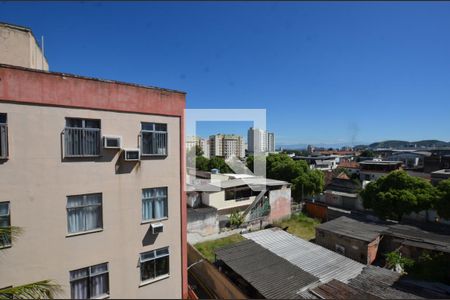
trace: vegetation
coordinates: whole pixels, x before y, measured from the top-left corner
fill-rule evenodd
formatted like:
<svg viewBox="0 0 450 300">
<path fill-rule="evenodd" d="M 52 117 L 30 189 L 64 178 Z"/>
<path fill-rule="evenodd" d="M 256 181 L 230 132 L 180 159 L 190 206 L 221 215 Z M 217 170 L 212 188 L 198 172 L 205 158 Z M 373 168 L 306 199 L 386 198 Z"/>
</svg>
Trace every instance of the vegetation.
<svg viewBox="0 0 450 300">
<path fill-rule="evenodd" d="M 310 240 L 315 238 L 315 227 L 320 224 L 319 220 L 311 218 L 302 213 L 297 213 L 299 214 L 294 214 L 288 219 L 278 222 L 275 224 L 277 227 L 284 228 L 288 227 L 286 231 L 296 236 L 306 240 Z"/>
<path fill-rule="evenodd" d="M 438 199 L 436 202 L 435 207 L 439 216 L 443 218 L 450 219 L 450 179 L 448 179 L 440 182 L 437 187 L 439 191 L 440 194 Z"/>
<path fill-rule="evenodd" d="M 429 281 L 434 281 L 441 282 L 446 284 L 450 284 L 450 262 L 446 256 L 442 252 L 438 253 L 432 253 L 425 250 L 414 264 L 413 267 L 408 270 L 408 274 L 412 277 L 417 279 Z"/>
<path fill-rule="evenodd" d="M 409 269 L 413 266 L 415 262 L 411 259 L 403 256 L 402 255 L 399 250 L 395 250 L 397 251 L 393 251 L 386 254 L 386 264 L 387 268 L 392 269 L 396 269 L 396 271 L 399 267 L 402 271 L 402 273 L 406 273 L 405 270 Z"/>
<path fill-rule="evenodd" d="M 23 285 L 0 289 L 0 299 L 52 299 L 61 292 L 61 287 L 50 280 L 41 281 Z M 12 226 L 10 227 L 0 227 L 0 240 L 5 241 L 15 241 L 24 231 L 19 227 Z"/>
<path fill-rule="evenodd" d="M 196 157 L 196 168 L 199 170 L 205 171 L 209 171 L 212 169 L 216 169 L 220 170 L 221 173 L 232 173 L 232 172 L 231 168 L 227 165 L 224 158 L 218 157 L 213 157 L 210 159 L 205 158 L 205 157 L 200 155 Z"/>
<path fill-rule="evenodd" d="M 306 162 L 302 160 L 294 160 L 286 154 L 270 154 L 266 159 L 266 174 L 268 178 L 286 181 L 292 183 L 292 194 L 295 199 L 300 200 L 305 196 L 318 194 L 323 190 L 324 184 L 324 176 L 322 172 L 318 170 L 311 170 Z M 247 166 L 250 170 L 254 171 L 254 157 L 251 156 L 247 158 Z"/>
<path fill-rule="evenodd" d="M 371 150 L 369 149 L 365 149 L 367 150 L 363 150 L 360 155 L 362 157 L 375 157 L 375 153 Z"/>
<path fill-rule="evenodd" d="M 244 216 L 241 212 L 237 211 L 236 211 L 232 213 L 231 212 L 230 219 L 230 225 L 233 226 L 238 227 L 242 224 L 244 220 Z"/>
<path fill-rule="evenodd" d="M 439 198 L 439 191 L 426 180 L 419 178 L 410 176 L 404 171 L 394 171 L 382 177 L 375 181 L 368 184 L 364 190 L 360 193 L 363 200 L 363 204 L 365 208 L 371 209 L 382 219 L 390 218 L 400 221 L 403 215 L 428 209 L 432 207 Z"/>
<path fill-rule="evenodd" d="M 202 242 L 194 245 L 195 248 L 207 259 L 211 262 L 214 262 L 215 258 L 215 253 L 216 249 L 232 244 L 245 240 L 246 239 L 239 234 L 234 234 L 227 237 L 222 238 L 210 241 Z"/>
</svg>

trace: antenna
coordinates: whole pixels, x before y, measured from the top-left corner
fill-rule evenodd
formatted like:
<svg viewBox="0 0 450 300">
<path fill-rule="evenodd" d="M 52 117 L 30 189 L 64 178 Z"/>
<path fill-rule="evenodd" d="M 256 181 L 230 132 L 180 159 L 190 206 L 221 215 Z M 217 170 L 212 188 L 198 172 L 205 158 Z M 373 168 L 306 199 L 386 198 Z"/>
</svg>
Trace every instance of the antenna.
<svg viewBox="0 0 450 300">
<path fill-rule="evenodd" d="M 42 50 L 41 65 L 43 71 L 44 69 L 44 59 L 45 55 L 44 44 L 44 37 L 42 34 L 41 39 L 41 46 Z"/>
</svg>

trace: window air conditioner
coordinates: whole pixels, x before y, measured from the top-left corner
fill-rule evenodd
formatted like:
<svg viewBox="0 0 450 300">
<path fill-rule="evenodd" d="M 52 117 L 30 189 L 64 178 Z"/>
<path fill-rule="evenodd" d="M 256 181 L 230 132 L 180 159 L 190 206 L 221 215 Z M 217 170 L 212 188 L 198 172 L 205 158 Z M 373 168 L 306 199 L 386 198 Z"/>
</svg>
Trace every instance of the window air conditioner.
<svg viewBox="0 0 450 300">
<path fill-rule="evenodd" d="M 104 148 L 109 149 L 120 149 L 121 147 L 121 137 L 117 136 L 105 136 L 103 137 L 104 141 Z"/>
<path fill-rule="evenodd" d="M 163 231 L 163 224 L 161 223 L 152 223 L 151 225 L 152 233 L 155 234 L 162 233 Z"/>
<path fill-rule="evenodd" d="M 140 157 L 140 153 L 139 149 L 124 149 L 124 160 L 127 161 L 139 161 Z"/>
</svg>

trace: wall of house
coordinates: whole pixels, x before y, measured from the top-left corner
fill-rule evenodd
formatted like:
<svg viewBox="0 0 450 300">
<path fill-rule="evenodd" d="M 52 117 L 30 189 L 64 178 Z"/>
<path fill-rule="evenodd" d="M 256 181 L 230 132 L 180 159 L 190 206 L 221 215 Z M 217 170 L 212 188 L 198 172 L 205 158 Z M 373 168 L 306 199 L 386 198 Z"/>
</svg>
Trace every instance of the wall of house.
<svg viewBox="0 0 450 300">
<path fill-rule="evenodd" d="M 363 241 L 336 234 L 335 233 L 316 228 L 316 232 L 315 243 L 324 247 L 331 250 L 339 253 L 336 249 L 338 245 L 342 246 L 345 250 L 344 256 L 365 264 L 370 264 L 373 260 L 374 251 L 376 252 L 374 247 L 375 243 L 378 245 L 377 241 L 372 241 L 373 244 L 371 245 L 370 254 L 368 247 L 370 243 Z"/>
<path fill-rule="evenodd" d="M 219 218 L 217 210 L 213 208 L 199 208 L 197 209 L 188 209 L 187 230 L 188 233 L 198 233 L 203 236 L 214 234 L 219 232 Z"/>
<path fill-rule="evenodd" d="M 225 191 L 220 191 L 218 192 L 203 192 L 202 195 L 202 201 L 205 205 L 213 207 L 219 210 L 222 210 L 235 208 L 247 205 L 249 205 L 255 200 L 256 196 L 252 196 L 247 200 L 225 200 Z"/>
<path fill-rule="evenodd" d="M 6 64 L 42 70 L 47 70 L 49 69 L 47 61 L 43 56 L 40 48 L 31 32 L 27 30 L 0 24 L 0 64 Z"/>
<path fill-rule="evenodd" d="M 274 222 L 282 219 L 289 218 L 291 214 L 291 187 L 282 187 L 281 189 L 275 190 L 271 190 L 269 193 L 270 212 L 269 219 L 270 222 Z"/>
<path fill-rule="evenodd" d="M 0 201 L 11 201 L 11 225 L 22 227 L 24 232 L 11 248 L 2 249 L 2 267 L 0 271 L 0 286 L 18 285 L 45 279 L 52 279 L 63 286 L 63 292 L 59 297 L 70 298 L 69 271 L 105 262 L 109 263 L 110 294 L 112 298 L 179 298 L 187 292 L 186 259 L 186 241 L 184 177 L 180 176 L 184 163 L 183 121 L 184 93 L 177 93 L 112 82 L 107 82 L 54 73 L 48 73 L 0 66 L 0 112 L 8 114 L 9 144 L 9 159 L 0 163 Z M 138 162 L 124 162 L 117 150 L 104 150 L 101 157 L 93 159 L 64 159 L 62 153 L 62 134 L 66 117 L 101 119 L 102 135 L 121 135 L 124 148 L 137 148 L 141 122 L 159 122 L 168 124 L 168 157 L 152 159 L 143 159 Z M 67 195 L 102 193 L 103 230 L 80 235 L 67 235 Z M 141 222 L 142 188 L 168 186 L 168 219 L 160 221 L 164 224 L 164 232 L 154 236 L 149 230 L 151 224 Z M 139 253 L 169 246 L 170 255 L 170 274 L 167 278 L 142 286 L 140 282 Z"/>
</svg>

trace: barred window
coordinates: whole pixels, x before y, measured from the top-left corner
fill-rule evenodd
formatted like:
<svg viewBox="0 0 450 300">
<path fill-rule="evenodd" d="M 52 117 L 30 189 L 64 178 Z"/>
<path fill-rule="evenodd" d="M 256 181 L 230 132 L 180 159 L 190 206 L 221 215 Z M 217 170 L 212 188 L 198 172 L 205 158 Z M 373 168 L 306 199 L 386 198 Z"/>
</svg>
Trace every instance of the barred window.
<svg viewBox="0 0 450 300">
<path fill-rule="evenodd" d="M 100 120 L 72 118 L 66 118 L 66 126 L 64 132 L 64 141 L 65 157 L 91 157 L 100 155 L 101 135 Z"/>
<path fill-rule="evenodd" d="M 7 115 L 3 113 L 0 113 L 0 159 L 4 159 L 8 158 L 8 132 L 7 119 Z"/>
<path fill-rule="evenodd" d="M 160 156 L 167 155 L 167 124 L 153 123 L 142 123 L 141 132 L 141 155 L 146 156 Z"/>
</svg>

